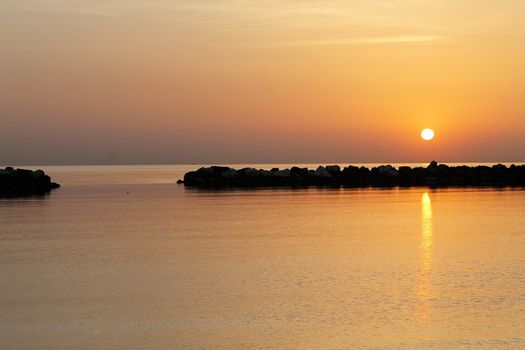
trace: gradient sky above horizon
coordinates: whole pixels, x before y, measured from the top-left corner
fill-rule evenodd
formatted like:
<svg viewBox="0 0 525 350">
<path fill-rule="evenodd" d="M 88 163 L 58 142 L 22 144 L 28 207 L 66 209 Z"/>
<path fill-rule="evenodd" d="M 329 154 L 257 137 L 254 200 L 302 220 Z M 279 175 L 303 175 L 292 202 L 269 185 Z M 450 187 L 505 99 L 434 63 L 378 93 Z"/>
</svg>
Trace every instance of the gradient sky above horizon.
<svg viewBox="0 0 525 350">
<path fill-rule="evenodd" d="M 521 0 L 484 1 L 464 0 L 359 0 L 194 0 L 190 1 L 132 0 L 111 1 L 0 0 L 0 164 L 206 163 L 353 162 L 486 161 L 525 161 L 525 21 L 525 2 Z M 418 135 L 425 126 L 436 130 L 436 140 L 425 143 Z"/>
</svg>

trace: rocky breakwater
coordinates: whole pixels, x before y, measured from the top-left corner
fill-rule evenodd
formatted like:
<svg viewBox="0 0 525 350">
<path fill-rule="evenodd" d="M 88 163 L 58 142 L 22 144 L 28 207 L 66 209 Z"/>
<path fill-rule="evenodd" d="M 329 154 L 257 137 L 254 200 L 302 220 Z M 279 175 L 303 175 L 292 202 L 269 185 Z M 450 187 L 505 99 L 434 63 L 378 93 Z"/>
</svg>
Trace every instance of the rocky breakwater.
<svg viewBox="0 0 525 350">
<path fill-rule="evenodd" d="M 0 169 L 0 197 L 12 197 L 36 195 L 42 195 L 56 188 L 60 187 L 60 185 L 51 181 L 51 178 L 41 170 L 31 171 L 33 170 L 19 169 L 15 169 L 11 167 L 8 167 L 4 169 Z"/>
<path fill-rule="evenodd" d="M 320 166 L 314 170 L 306 168 L 294 167 L 284 169 L 274 168 L 270 170 L 250 168 L 235 169 L 228 167 L 217 166 L 205 167 L 186 173 L 183 180 L 178 181 L 189 187 L 215 188 L 232 187 L 301 187 L 312 186 L 353 187 L 407 187 L 418 186 L 441 187 L 521 186 L 525 186 L 525 165 L 513 165 L 509 167 L 499 164 L 492 166 L 450 166 L 433 161 L 426 167 L 413 167 L 403 166 L 396 168 L 390 165 L 384 165 L 372 168 L 352 166 L 342 168 L 338 165 L 328 166 Z"/>
</svg>

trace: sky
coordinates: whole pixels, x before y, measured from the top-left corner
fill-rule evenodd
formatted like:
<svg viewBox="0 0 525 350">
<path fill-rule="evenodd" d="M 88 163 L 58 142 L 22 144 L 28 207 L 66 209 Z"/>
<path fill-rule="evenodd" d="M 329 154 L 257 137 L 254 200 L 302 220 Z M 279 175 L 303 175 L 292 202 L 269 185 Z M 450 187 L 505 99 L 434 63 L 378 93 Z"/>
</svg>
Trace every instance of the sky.
<svg viewBox="0 0 525 350">
<path fill-rule="evenodd" d="M 424 162 L 434 159 L 443 162 L 525 162 L 525 21 L 525 0 L 332 0 L 98 0 L 0 0 L 0 164 L 131 164 Z M 423 142 L 418 134 L 425 127 L 434 128 L 437 137 L 431 142 Z"/>
</svg>

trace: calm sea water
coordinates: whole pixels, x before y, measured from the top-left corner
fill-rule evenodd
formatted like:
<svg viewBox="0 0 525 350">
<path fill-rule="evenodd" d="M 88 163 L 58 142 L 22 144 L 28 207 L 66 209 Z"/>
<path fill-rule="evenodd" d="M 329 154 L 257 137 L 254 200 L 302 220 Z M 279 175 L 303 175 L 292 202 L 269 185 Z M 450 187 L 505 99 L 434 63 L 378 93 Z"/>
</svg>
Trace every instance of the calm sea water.
<svg viewBox="0 0 525 350">
<path fill-rule="evenodd" d="M 521 190 L 459 189 L 434 190 L 424 189 L 274 189 L 219 191 L 190 190 L 173 183 L 191 166 L 119 166 L 111 167 L 44 167 L 64 187 L 43 198 L 0 200 L 0 349 L 380 349 L 525 349 L 525 192 Z"/>
</svg>

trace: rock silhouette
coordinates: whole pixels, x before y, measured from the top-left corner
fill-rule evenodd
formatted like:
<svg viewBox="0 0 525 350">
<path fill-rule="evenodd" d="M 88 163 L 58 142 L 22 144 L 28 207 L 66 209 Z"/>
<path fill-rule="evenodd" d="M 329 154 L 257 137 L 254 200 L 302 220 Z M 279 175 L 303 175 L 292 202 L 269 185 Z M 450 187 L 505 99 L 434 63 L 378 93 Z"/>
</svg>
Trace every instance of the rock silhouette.
<svg viewBox="0 0 525 350">
<path fill-rule="evenodd" d="M 36 195 L 41 195 L 45 194 L 53 189 L 60 187 L 60 185 L 51 181 L 51 178 L 41 170 L 31 171 L 33 170 L 19 169 L 15 169 L 11 167 L 8 167 L 4 169 L 0 169 L 0 197 L 14 197 Z"/>
<path fill-rule="evenodd" d="M 508 186 L 525 186 L 525 165 L 513 165 L 509 167 L 499 164 L 492 166 L 450 166 L 433 161 L 426 167 L 414 167 L 402 166 L 397 169 L 391 165 L 384 165 L 372 168 L 348 166 L 341 169 L 338 165 L 328 166 L 320 166 L 314 170 L 306 168 L 293 167 L 289 169 L 274 168 L 269 170 L 250 168 L 236 169 L 218 166 L 205 167 L 186 173 L 183 182 L 185 186 L 209 188 L 236 187 L 295 187 L 318 186 L 347 187 L 412 187 L 419 186 L 442 187 L 470 187 L 493 186 L 497 187 Z"/>
</svg>

